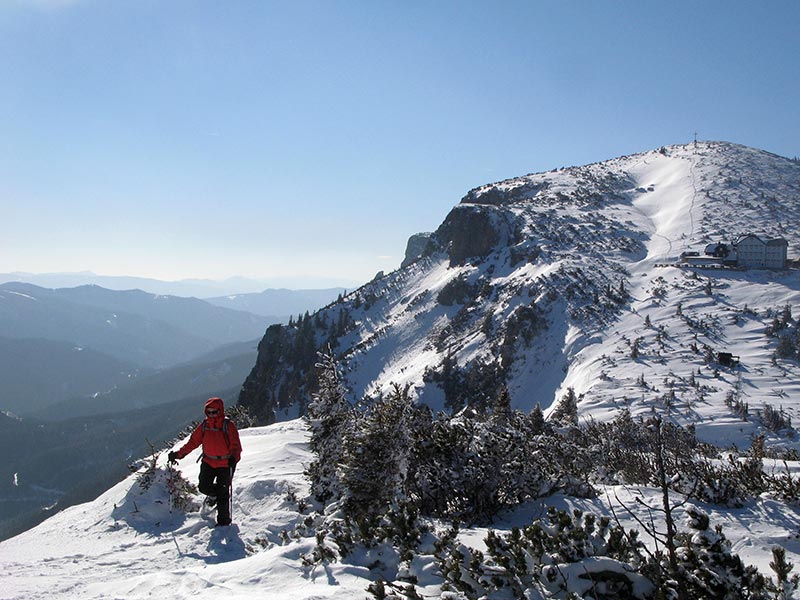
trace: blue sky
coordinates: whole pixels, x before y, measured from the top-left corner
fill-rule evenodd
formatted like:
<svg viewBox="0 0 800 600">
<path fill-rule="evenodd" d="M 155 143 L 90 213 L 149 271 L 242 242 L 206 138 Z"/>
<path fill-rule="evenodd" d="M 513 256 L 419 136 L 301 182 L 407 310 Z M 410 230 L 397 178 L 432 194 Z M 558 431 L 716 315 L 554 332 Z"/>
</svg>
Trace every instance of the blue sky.
<svg viewBox="0 0 800 600">
<path fill-rule="evenodd" d="M 788 156 L 800 155 L 800 69 L 797 62 L 800 3 L 793 1 L 736 2 L 562 1 L 364 1 L 168 0 L 1 0 L 0 5 L 0 271 L 81 271 L 173 279 L 246 275 L 301 285 L 365 282 L 378 271 L 397 268 L 411 233 L 434 230 L 469 188 L 505 178 L 600 160 L 698 138 L 733 141 Z"/>
</svg>

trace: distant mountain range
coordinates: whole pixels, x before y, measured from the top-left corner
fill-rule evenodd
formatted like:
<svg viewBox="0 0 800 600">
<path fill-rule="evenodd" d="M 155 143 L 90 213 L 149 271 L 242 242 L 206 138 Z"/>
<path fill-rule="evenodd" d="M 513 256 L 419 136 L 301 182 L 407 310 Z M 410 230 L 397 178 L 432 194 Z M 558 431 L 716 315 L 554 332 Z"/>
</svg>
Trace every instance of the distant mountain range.
<svg viewBox="0 0 800 600">
<path fill-rule="evenodd" d="M 151 294 L 140 290 L 116 291 L 92 285 L 53 289 L 15 282 L 0 285 L 0 375 L 4 384 L 0 389 L 0 409 L 20 414 L 40 414 L 48 418 L 69 413 L 80 405 L 83 412 L 107 412 L 169 401 L 192 390 L 200 391 L 204 385 L 214 388 L 240 385 L 254 361 L 256 342 L 270 324 L 281 322 L 334 301 L 343 290 L 272 290 L 208 300 Z M 237 366 L 215 375 L 197 375 L 198 363 L 219 363 L 219 352 L 237 355 L 230 358 Z M 131 383 L 148 377 L 165 378 L 159 385 L 152 385 L 146 396 L 134 400 L 127 391 Z M 56 403 L 71 402 L 71 408 L 63 407 L 48 415 L 48 409 Z M 178 365 L 183 365 L 179 372 L 160 373 Z"/>
<path fill-rule="evenodd" d="M 169 281 L 140 277 L 98 275 L 90 272 L 42 273 L 13 272 L 0 274 L 0 283 L 16 282 L 27 283 L 47 288 L 68 288 L 89 285 L 95 285 L 112 290 L 124 291 L 137 289 L 154 294 L 197 298 L 201 299 L 262 292 L 266 290 L 288 288 L 293 289 L 314 289 L 340 287 L 352 289 L 364 283 L 339 279 L 280 278 L 258 279 L 243 277 L 233 277 L 222 280 L 200 279 L 188 279 Z M 273 313 L 280 315 L 284 313 Z"/>
<path fill-rule="evenodd" d="M 76 288 L 48 289 L 21 283 L 0 284 L 0 336 L 7 338 L 31 338 L 70 342 L 81 348 L 89 348 L 134 366 L 146 368 L 162 368 L 190 360 L 224 344 L 257 338 L 273 320 L 268 318 L 215 306 L 198 299 L 155 295 L 139 291 L 113 291 L 95 286 L 83 286 Z"/>
<path fill-rule="evenodd" d="M 137 376 L 140 370 L 132 364 L 88 348 L 80 348 L 71 342 L 40 339 L 13 339 L 0 337 L 0 408 L 19 414 L 48 410 L 55 404 L 67 398 L 88 397 L 102 390 L 110 390 Z"/>
<path fill-rule="evenodd" d="M 48 421 L 52 421 L 150 408 L 167 404 L 188 396 L 205 397 L 219 395 L 232 389 L 238 390 L 255 361 L 257 353 L 257 340 L 224 346 L 189 362 L 153 372 L 144 372 L 117 384 L 100 393 L 80 397 L 74 396 L 49 405 L 46 409 L 31 413 L 33 417 Z"/>
</svg>

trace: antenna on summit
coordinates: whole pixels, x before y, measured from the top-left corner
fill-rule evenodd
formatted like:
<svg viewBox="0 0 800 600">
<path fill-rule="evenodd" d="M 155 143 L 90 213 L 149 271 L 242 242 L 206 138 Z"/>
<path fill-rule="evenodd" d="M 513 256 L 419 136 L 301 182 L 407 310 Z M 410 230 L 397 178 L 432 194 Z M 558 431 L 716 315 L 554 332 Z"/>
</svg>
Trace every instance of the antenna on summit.
<svg viewBox="0 0 800 600">
<path fill-rule="evenodd" d="M 694 145 L 696 148 L 697 144 L 697 136 L 698 134 L 695 130 L 694 135 Z"/>
</svg>

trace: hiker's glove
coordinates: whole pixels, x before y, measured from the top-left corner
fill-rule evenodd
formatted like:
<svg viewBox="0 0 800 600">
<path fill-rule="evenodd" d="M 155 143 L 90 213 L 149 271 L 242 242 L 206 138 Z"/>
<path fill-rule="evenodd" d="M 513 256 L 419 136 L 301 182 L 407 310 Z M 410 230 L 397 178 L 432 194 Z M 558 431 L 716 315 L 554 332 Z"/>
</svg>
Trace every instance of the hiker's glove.
<svg viewBox="0 0 800 600">
<path fill-rule="evenodd" d="M 228 463 L 230 468 L 235 468 L 237 463 L 236 459 L 232 457 L 228 459 Z"/>
<path fill-rule="evenodd" d="M 168 462 L 171 464 L 176 463 L 179 457 L 176 451 L 172 451 L 168 453 Z"/>
</svg>

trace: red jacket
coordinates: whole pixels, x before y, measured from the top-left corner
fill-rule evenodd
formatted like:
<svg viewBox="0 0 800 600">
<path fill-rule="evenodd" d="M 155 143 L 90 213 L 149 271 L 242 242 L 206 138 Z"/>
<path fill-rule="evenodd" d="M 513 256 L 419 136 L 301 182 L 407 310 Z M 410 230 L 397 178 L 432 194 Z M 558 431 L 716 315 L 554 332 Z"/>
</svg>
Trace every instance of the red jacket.
<svg viewBox="0 0 800 600">
<path fill-rule="evenodd" d="M 178 458 L 183 458 L 196 448 L 202 444 L 203 452 L 202 461 L 215 468 L 224 467 L 229 467 L 229 459 L 233 458 L 236 463 L 240 461 L 242 448 L 238 432 L 235 426 L 230 420 L 226 420 L 224 414 L 224 404 L 221 398 L 210 398 L 205 405 L 205 411 L 216 409 L 220 412 L 213 417 L 207 416 L 204 421 L 197 426 L 186 443 L 177 452 Z"/>
</svg>

